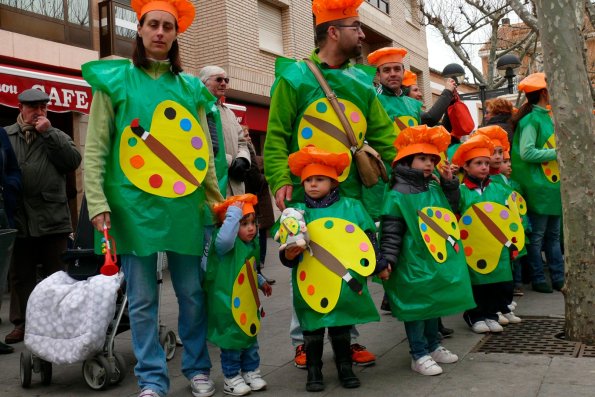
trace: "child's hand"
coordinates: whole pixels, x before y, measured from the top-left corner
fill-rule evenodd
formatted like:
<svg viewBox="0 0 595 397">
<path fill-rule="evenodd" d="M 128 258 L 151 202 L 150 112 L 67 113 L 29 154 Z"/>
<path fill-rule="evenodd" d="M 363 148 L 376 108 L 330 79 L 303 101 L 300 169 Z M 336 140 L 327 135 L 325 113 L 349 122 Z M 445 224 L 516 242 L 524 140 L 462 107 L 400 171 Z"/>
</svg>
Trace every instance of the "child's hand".
<svg viewBox="0 0 595 397">
<path fill-rule="evenodd" d="M 450 166 L 452 174 L 455 175 L 459 172 L 460 167 L 458 165 L 452 164 Z"/>
<path fill-rule="evenodd" d="M 237 201 L 233 202 L 230 206 L 238 207 L 238 208 L 242 209 L 244 205 L 244 202 L 240 201 Z"/>
<path fill-rule="evenodd" d="M 378 272 L 378 277 L 382 280 L 388 280 L 390 276 L 390 274 L 392 270 L 390 263 L 384 270 L 379 273 Z"/>
<path fill-rule="evenodd" d="M 442 178 L 449 181 L 453 178 L 453 174 L 452 169 L 450 164 L 446 159 L 440 167 L 438 171 Z"/>
<path fill-rule="evenodd" d="M 262 292 L 263 292 L 266 297 L 271 296 L 272 292 L 272 288 L 270 284 L 266 282 L 260 287 L 260 288 Z"/>
<path fill-rule="evenodd" d="M 298 256 L 305 250 L 305 248 L 295 245 L 290 247 L 289 247 L 284 250 L 286 259 L 291 260 L 295 259 Z"/>
</svg>

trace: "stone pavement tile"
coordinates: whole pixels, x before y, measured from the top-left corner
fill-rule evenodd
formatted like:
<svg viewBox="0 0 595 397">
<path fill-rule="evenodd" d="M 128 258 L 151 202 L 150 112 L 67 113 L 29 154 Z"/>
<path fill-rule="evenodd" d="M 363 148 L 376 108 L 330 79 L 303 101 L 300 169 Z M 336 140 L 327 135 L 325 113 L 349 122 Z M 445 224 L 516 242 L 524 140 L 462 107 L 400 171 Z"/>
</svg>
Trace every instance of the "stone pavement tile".
<svg viewBox="0 0 595 397">
<path fill-rule="evenodd" d="M 591 396 L 595 396 L 595 359 L 591 358 L 554 357 L 546 374 L 545 373 L 544 384 L 563 385 L 570 385 L 587 386 L 591 387 L 592 392 Z"/>
<path fill-rule="evenodd" d="M 552 359 L 543 355 L 526 355 L 469 353 L 459 363 L 453 364 L 454 368 L 446 376 L 441 375 L 441 381 L 430 395 L 452 397 L 485 395 L 490 396 L 507 397 L 536 396 Z"/>
<path fill-rule="evenodd" d="M 549 383 L 544 383 L 536 396 L 539 397 L 558 397 L 562 396 L 583 397 L 593 397 L 595 394 L 595 390 L 593 386 L 581 385 L 553 384 Z M 519 397 L 523 397 L 520 394 Z"/>
<path fill-rule="evenodd" d="M 514 299 L 518 305 L 514 312 L 522 318 L 523 316 L 540 317 L 563 317 L 565 312 L 564 298 L 561 292 L 555 290 L 552 294 L 544 293 L 539 293 L 532 290 L 530 285 L 524 285 L 523 288 L 525 295 L 521 297 L 514 297 Z"/>
</svg>

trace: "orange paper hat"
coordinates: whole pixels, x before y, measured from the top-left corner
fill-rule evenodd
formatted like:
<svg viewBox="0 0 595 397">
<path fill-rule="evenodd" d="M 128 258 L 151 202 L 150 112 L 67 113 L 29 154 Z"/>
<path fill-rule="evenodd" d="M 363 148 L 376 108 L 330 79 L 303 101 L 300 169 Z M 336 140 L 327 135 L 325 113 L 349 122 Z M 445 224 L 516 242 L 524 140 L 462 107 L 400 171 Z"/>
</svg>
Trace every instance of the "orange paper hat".
<svg viewBox="0 0 595 397">
<path fill-rule="evenodd" d="M 343 19 L 351 17 L 356 17 L 359 15 L 357 10 L 363 1 L 364 0 L 314 0 L 312 6 L 313 13 L 314 13 L 317 26 L 325 22 Z"/>
<path fill-rule="evenodd" d="M 139 21 L 148 12 L 158 10 L 167 12 L 173 15 L 177 21 L 178 29 L 178 33 L 183 33 L 193 22 L 195 15 L 195 9 L 192 3 L 188 0 L 131 0 L 131 6 L 136 13 Z"/>
<path fill-rule="evenodd" d="M 523 92 L 527 93 L 547 88 L 547 83 L 545 73 L 534 73 L 524 78 L 519 84 L 518 87 L 519 91 L 523 91 Z"/>
<path fill-rule="evenodd" d="M 479 134 L 487 136 L 492 142 L 495 147 L 502 147 L 503 151 L 507 151 L 510 150 L 510 145 L 508 139 L 508 134 L 504 129 L 499 126 L 495 125 L 491 125 L 489 126 L 483 127 L 476 130 L 474 134 Z"/>
<path fill-rule="evenodd" d="M 315 175 L 320 175 L 327 176 L 332 179 L 337 180 L 340 175 L 350 163 L 350 159 L 347 153 L 334 153 L 328 152 L 311 145 L 309 145 L 294 153 L 289 156 L 288 161 L 290 170 L 295 176 L 300 176 L 302 182 L 309 177 Z"/>
<path fill-rule="evenodd" d="M 243 216 L 247 215 L 251 213 L 255 213 L 254 205 L 258 202 L 257 196 L 253 194 L 243 194 L 245 195 L 240 195 L 228 197 L 224 202 L 220 203 L 214 205 L 213 210 L 218 219 L 222 222 L 225 218 L 228 207 L 236 202 L 244 202 L 242 209 Z"/>
<path fill-rule="evenodd" d="M 417 83 L 417 76 L 415 73 L 408 70 L 404 70 L 404 77 L 402 83 L 402 85 L 407 87 L 418 84 Z"/>
<path fill-rule="evenodd" d="M 468 161 L 477 157 L 491 157 L 494 151 L 494 146 L 490 139 L 486 135 L 478 134 L 474 134 L 466 141 L 459 146 L 452 158 L 452 163 L 461 167 Z"/>
<path fill-rule="evenodd" d="M 510 154 L 509 150 L 505 150 L 507 151 L 504 151 L 503 155 L 503 159 L 506 160 L 510 160 Z"/>
<path fill-rule="evenodd" d="M 396 62 L 397 63 L 403 63 L 404 56 L 408 53 L 406 49 L 402 48 L 384 47 L 369 54 L 367 58 L 369 64 L 378 67 L 384 64 Z"/>
<path fill-rule="evenodd" d="M 400 132 L 394 143 L 397 150 L 397 155 L 392 164 L 405 157 L 415 154 L 428 154 L 438 156 L 447 149 L 450 143 L 451 139 L 450 135 L 446 129 L 442 126 L 429 127 L 425 125 L 420 125 L 407 128 Z"/>
</svg>

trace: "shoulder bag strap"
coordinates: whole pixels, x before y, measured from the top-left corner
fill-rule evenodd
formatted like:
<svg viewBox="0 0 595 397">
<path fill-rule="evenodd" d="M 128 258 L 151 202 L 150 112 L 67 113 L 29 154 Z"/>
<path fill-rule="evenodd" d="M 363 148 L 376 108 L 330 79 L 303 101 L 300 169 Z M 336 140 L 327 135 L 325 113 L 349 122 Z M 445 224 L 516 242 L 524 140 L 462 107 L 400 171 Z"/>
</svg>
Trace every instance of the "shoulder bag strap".
<svg viewBox="0 0 595 397">
<path fill-rule="evenodd" d="M 337 99 L 337 97 L 333 90 L 332 90 L 323 76 L 319 68 L 309 58 L 304 58 L 303 60 L 314 75 L 324 92 L 331 105 L 338 117 L 345 131 L 351 146 L 350 150 L 353 154 L 358 148 L 358 144 L 354 132 L 345 115 L 341 109 Z"/>
</svg>

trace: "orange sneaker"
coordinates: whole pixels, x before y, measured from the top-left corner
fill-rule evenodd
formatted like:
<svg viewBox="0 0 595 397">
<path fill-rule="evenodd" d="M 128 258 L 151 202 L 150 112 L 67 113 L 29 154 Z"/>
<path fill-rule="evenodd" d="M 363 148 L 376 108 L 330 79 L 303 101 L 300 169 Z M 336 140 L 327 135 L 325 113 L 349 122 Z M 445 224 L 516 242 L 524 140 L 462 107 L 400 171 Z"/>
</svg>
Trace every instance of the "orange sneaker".
<svg viewBox="0 0 595 397">
<path fill-rule="evenodd" d="M 365 346 L 356 343 L 351 345 L 351 353 L 352 361 L 354 365 L 363 366 L 369 366 L 375 364 L 376 356 L 372 353 L 367 350 Z"/>
<path fill-rule="evenodd" d="M 306 368 L 306 358 L 305 345 L 301 344 L 296 347 L 295 352 L 294 364 L 297 368 L 304 369 Z"/>
</svg>

